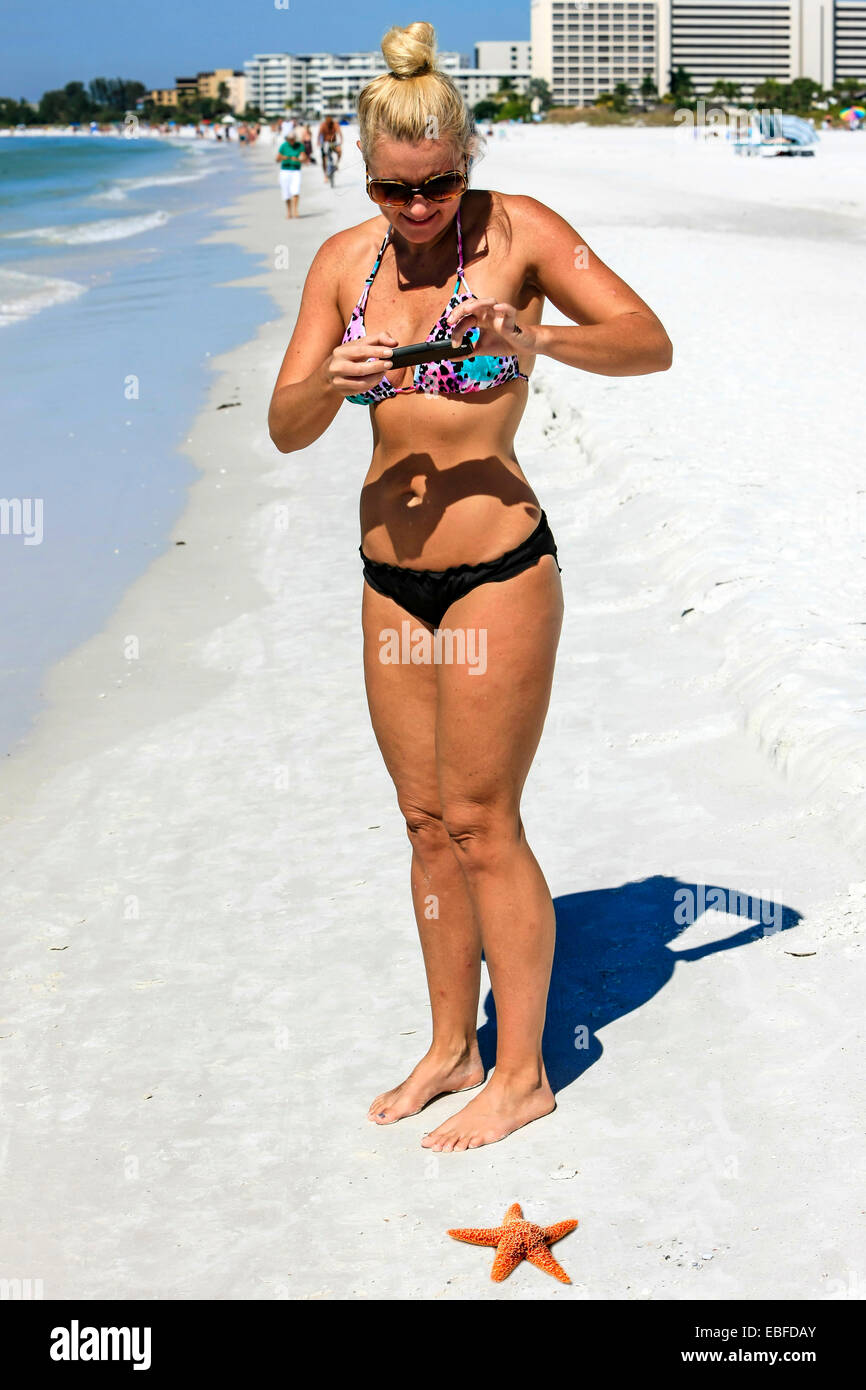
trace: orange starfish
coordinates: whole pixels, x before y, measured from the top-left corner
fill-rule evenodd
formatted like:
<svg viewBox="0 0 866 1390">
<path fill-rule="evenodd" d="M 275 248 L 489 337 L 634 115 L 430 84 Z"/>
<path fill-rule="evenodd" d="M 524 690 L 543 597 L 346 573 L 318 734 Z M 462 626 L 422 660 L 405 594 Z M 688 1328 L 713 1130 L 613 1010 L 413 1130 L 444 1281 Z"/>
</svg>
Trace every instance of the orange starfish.
<svg viewBox="0 0 866 1390">
<path fill-rule="evenodd" d="M 498 1247 L 490 1277 L 497 1282 L 504 1280 L 524 1258 L 534 1265 L 565 1283 L 573 1282 L 550 1253 L 548 1246 L 574 1230 L 579 1224 L 577 1220 L 566 1220 L 547 1227 L 541 1227 L 524 1219 L 519 1203 L 514 1203 L 507 1210 L 502 1227 L 485 1229 L 474 1228 L 449 1230 L 447 1234 L 456 1239 L 477 1245 Z"/>
</svg>

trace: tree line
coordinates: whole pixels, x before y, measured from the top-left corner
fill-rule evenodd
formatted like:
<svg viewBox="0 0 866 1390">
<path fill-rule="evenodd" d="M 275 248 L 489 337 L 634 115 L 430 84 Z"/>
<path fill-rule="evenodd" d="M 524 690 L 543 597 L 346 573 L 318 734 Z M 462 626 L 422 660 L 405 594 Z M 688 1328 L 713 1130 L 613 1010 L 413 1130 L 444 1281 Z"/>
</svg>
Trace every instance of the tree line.
<svg viewBox="0 0 866 1390">
<path fill-rule="evenodd" d="M 0 97 L 0 126 L 85 124 L 93 121 L 104 124 L 120 122 L 141 103 L 145 117 L 152 120 L 174 119 L 193 122 L 233 112 L 227 101 L 228 89 L 222 82 L 216 99 L 192 94 L 184 96 L 177 105 L 156 105 L 142 82 L 127 79 L 98 77 L 86 84 L 73 80 L 60 89 L 46 91 L 35 106 L 23 98 Z M 811 78 L 797 78 L 786 84 L 770 77 L 756 86 L 749 103 L 806 116 L 821 103 L 831 110 L 864 98 L 866 79 L 843 78 L 826 90 Z M 625 114 L 638 104 L 644 107 L 665 103 L 680 108 L 695 108 L 698 100 L 692 76 L 682 65 L 669 73 L 669 92 L 660 98 L 650 72 L 646 73 L 636 92 L 627 82 L 617 83 L 612 90 L 599 93 L 594 104 Z M 530 120 L 534 101 L 542 113 L 555 106 L 549 87 L 544 79 L 532 78 L 525 92 L 518 92 L 512 78 L 503 77 L 495 94 L 474 104 L 474 116 L 480 121 Z M 744 103 L 741 86 L 733 81 L 717 80 L 705 98 L 732 104 Z M 258 108 L 248 106 L 241 119 L 254 120 L 263 118 Z"/>
</svg>

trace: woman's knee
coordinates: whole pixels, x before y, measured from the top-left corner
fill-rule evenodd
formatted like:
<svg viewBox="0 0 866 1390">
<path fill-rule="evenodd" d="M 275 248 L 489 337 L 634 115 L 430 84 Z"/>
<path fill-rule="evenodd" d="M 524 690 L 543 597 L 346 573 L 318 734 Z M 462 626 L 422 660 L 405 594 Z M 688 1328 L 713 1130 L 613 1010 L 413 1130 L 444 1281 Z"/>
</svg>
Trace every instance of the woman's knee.
<svg viewBox="0 0 866 1390">
<path fill-rule="evenodd" d="M 500 803 L 457 801 L 444 804 L 442 818 L 448 837 L 464 867 L 468 869 L 489 867 L 494 868 L 501 864 L 506 857 L 513 854 L 521 839 L 522 827 L 518 808 Z"/>
<path fill-rule="evenodd" d="M 445 850 L 450 852 L 451 840 L 443 822 L 441 810 L 428 804 L 400 798 L 399 803 L 406 825 L 409 840 L 422 857 Z"/>
</svg>

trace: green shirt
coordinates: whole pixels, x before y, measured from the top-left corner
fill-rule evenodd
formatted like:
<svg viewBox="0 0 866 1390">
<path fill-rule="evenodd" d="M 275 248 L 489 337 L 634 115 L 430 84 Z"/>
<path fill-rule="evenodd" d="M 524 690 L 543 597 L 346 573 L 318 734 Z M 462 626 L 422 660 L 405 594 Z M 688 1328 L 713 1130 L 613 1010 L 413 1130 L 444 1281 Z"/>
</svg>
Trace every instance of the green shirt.
<svg viewBox="0 0 866 1390">
<path fill-rule="evenodd" d="M 301 159 L 305 152 L 304 144 L 288 137 L 279 147 L 278 154 L 282 156 L 281 170 L 298 170 L 301 166 Z"/>
</svg>

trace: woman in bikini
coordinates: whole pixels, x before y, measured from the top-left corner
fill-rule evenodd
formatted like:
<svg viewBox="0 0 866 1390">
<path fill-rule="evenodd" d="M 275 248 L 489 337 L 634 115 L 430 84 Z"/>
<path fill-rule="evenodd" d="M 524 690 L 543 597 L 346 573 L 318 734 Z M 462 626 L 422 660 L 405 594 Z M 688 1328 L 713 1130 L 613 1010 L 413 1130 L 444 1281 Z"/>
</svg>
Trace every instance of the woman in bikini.
<svg viewBox="0 0 866 1390">
<path fill-rule="evenodd" d="M 416 1113 L 437 1095 L 474 1089 L 485 1080 L 476 1034 L 483 949 L 496 1007 L 497 1063 L 483 1091 L 420 1141 L 437 1152 L 465 1150 L 498 1140 L 556 1108 L 540 1051 L 555 936 L 554 908 L 544 876 L 525 838 L 519 804 L 547 712 L 563 610 L 559 563 L 547 518 L 517 459 L 513 441 L 528 398 L 527 381 L 538 353 L 583 371 L 615 376 L 665 371 L 672 363 L 671 341 L 651 308 L 588 248 L 572 225 L 532 197 L 469 189 L 468 172 L 476 144 L 471 118 L 451 79 L 435 68 L 433 26 L 419 22 L 388 32 L 381 46 L 390 70 L 367 85 L 359 97 L 360 141 L 376 216 L 325 241 L 310 267 L 294 332 L 278 375 L 269 410 L 270 436 L 281 453 L 304 449 L 328 428 L 344 401 L 369 407 L 373 450 L 360 501 L 364 667 L 370 717 L 412 845 L 411 888 L 432 1009 L 432 1045 L 405 1081 L 375 1098 L 367 1117 L 382 1126 Z M 461 342 L 469 330 L 474 356 L 398 368 L 389 365 L 396 344 Z M 485 661 L 423 660 L 445 629 L 485 653 Z M 422 660 L 384 660 L 386 634 L 403 632 Z M 565 326 L 540 324 L 545 297 L 572 321 Z"/>
</svg>

